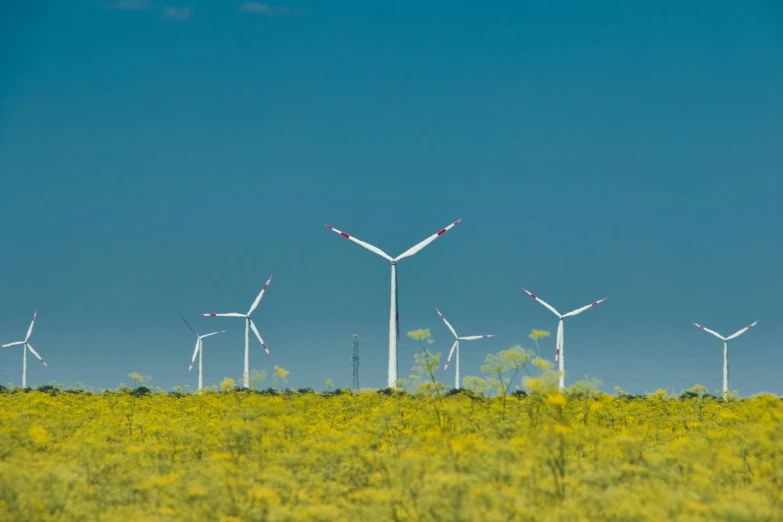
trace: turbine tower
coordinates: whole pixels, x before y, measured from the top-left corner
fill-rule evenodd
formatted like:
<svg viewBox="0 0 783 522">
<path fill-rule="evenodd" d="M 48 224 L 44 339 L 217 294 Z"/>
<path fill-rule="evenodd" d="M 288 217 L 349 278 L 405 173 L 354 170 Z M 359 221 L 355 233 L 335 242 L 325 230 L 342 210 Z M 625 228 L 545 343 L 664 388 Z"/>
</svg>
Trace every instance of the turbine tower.
<svg viewBox="0 0 783 522">
<path fill-rule="evenodd" d="M 250 317 L 259 304 L 265 291 L 272 280 L 271 274 L 269 278 L 264 285 L 256 299 L 251 306 L 249 310 L 246 314 L 236 313 L 219 313 L 199 314 L 200 316 L 215 317 L 239 317 L 245 319 L 245 346 L 244 363 L 243 384 L 244 388 L 249 388 L 249 331 L 251 328 L 269 357 L 272 357 L 262 338 L 258 330 Z"/>
<path fill-rule="evenodd" d="M 33 348 L 28 341 L 33 330 L 37 315 L 37 310 L 36 310 L 33 317 L 25 339 L 22 341 L 15 342 L 5 345 L 0 345 L 0 349 L 14 346 L 23 345 L 23 365 L 22 384 L 22 388 L 27 388 L 26 378 L 27 366 L 27 353 L 28 349 L 36 358 L 38 358 L 43 365 L 48 367 L 44 360 Z"/>
<path fill-rule="evenodd" d="M 522 289 L 535 300 L 539 302 L 545 307 L 558 316 L 559 320 L 556 337 L 556 353 L 555 362 L 559 364 L 559 390 L 564 389 L 564 356 L 563 347 L 564 343 L 563 330 L 563 319 L 569 317 L 577 315 L 590 308 L 599 304 L 608 298 L 604 298 L 565 314 L 561 314 L 554 308 L 523 287 Z"/>
<path fill-rule="evenodd" d="M 220 333 L 224 333 L 226 330 L 209 333 L 201 336 L 194 330 L 181 313 L 182 312 L 177 311 L 189 329 L 193 332 L 197 339 L 192 359 L 188 371 L 191 371 L 197 355 L 199 356 L 199 367 L 198 390 L 200 391 L 203 386 L 203 339 Z"/>
<path fill-rule="evenodd" d="M 353 354 L 352 358 L 353 366 L 353 390 L 358 392 L 359 388 L 359 342 L 358 335 L 355 334 L 353 337 Z"/>
<path fill-rule="evenodd" d="M 703 330 L 715 336 L 724 341 L 723 360 L 723 397 L 728 393 L 728 375 L 729 371 L 727 353 L 727 341 L 737 337 L 756 325 L 758 321 L 753 323 L 725 338 L 719 334 L 697 323 L 693 322 L 694 325 Z"/>
<path fill-rule="evenodd" d="M 391 263 L 391 287 L 389 341 L 388 387 L 395 388 L 397 379 L 397 341 L 399 337 L 399 321 L 397 287 L 397 276 L 396 265 L 400 260 L 414 255 L 456 225 L 460 223 L 461 219 L 454 222 L 401 254 L 397 257 L 393 258 L 378 248 L 338 230 L 327 224 L 324 226 L 383 258 Z"/>
<path fill-rule="evenodd" d="M 494 334 L 473 336 L 461 337 L 458 336 L 455 330 L 436 307 L 436 311 L 440 317 L 454 336 L 456 340 L 452 346 L 445 364 L 444 369 L 445 371 L 447 369 L 452 356 L 456 349 L 455 389 L 460 389 L 459 355 L 459 341 L 467 341 L 493 337 L 495 336 Z"/>
</svg>

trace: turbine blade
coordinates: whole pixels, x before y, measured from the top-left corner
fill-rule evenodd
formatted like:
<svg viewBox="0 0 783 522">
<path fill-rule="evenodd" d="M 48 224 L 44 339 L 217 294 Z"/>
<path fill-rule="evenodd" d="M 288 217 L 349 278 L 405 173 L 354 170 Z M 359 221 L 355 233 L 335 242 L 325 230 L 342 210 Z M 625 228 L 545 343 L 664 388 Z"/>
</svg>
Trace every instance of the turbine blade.
<svg viewBox="0 0 783 522">
<path fill-rule="evenodd" d="M 247 315 L 249 316 L 256 308 L 260 302 L 264 293 L 268 286 L 271 282 L 272 278 L 271 274 L 268 280 L 264 285 L 256 299 L 250 309 Z"/>
<path fill-rule="evenodd" d="M 219 331 L 210 333 L 200 336 L 200 339 L 204 339 L 204 338 L 212 336 L 217 334 L 226 332 L 226 330 L 221 330 L 223 331 Z"/>
<path fill-rule="evenodd" d="M 553 307 L 547 303 L 542 300 L 534 294 L 527 290 L 526 288 L 522 287 L 523 292 L 524 291 L 529 295 L 535 300 L 536 300 L 552 312 L 559 317 L 561 317 L 560 313 Z"/>
<path fill-rule="evenodd" d="M 490 335 L 484 335 L 474 336 L 460 337 L 457 339 L 465 341 L 476 340 L 486 338 L 494 337 L 496 335 L 492 334 Z"/>
<path fill-rule="evenodd" d="M 197 339 L 194 352 L 192 358 L 191 363 L 190 361 L 189 371 L 193 369 L 192 368 L 198 354 L 199 348 L 200 350 L 201 339 Z"/>
<path fill-rule="evenodd" d="M 251 328 L 266 352 L 269 357 L 271 358 L 272 356 L 261 337 L 260 334 L 252 320 L 249 320 L 249 325 L 250 323 Z"/>
<path fill-rule="evenodd" d="M 9 347 L 14 346 L 25 344 L 25 341 L 18 341 L 20 342 L 15 342 L 8 344 L 4 345 L 0 345 L 0 348 L 5 348 Z"/>
<path fill-rule="evenodd" d="M 426 239 L 423 241 L 412 247 L 397 257 L 396 262 L 404 258 L 409 257 L 415 254 L 421 250 L 432 242 L 439 237 L 461 222 L 461 218 Z"/>
<path fill-rule="evenodd" d="M 200 316 L 217 317 L 238 317 L 245 318 L 246 316 L 245 314 L 233 313 L 209 313 L 207 314 L 199 314 Z"/>
<path fill-rule="evenodd" d="M 440 317 L 454 336 L 455 338 L 459 339 L 459 338 L 455 330 L 452 326 L 446 319 L 443 315 L 439 310 L 440 309 L 436 308 L 436 311 Z"/>
<path fill-rule="evenodd" d="M 326 223 L 324 226 L 328 229 L 333 231 L 337 233 L 370 251 L 380 256 L 389 261 L 393 261 L 393 259 L 387 254 L 378 248 L 356 238 L 351 236 L 346 233 L 336 229 Z"/>
<path fill-rule="evenodd" d="M 29 340 L 30 337 L 36 320 L 37 314 L 37 310 L 36 310 L 33 317 L 29 328 L 26 336 L 25 341 Z"/>
<path fill-rule="evenodd" d="M 48 367 L 44 360 L 33 348 L 30 344 L 26 344 L 27 347 L 34 356 L 39 359 L 39 360 L 43 365 Z"/>
<path fill-rule="evenodd" d="M 197 333 L 192 327 L 181 313 L 179 310 L 177 310 L 182 319 L 188 327 L 194 334 L 197 338 L 199 337 Z"/>
<path fill-rule="evenodd" d="M 609 298 L 604 298 L 582 307 L 576 310 L 570 312 L 563 315 L 564 318 L 574 316 L 579 314 L 586 310 L 599 304 L 607 300 Z"/>
<path fill-rule="evenodd" d="M 444 369 L 445 370 L 447 369 L 453 354 L 455 350 L 459 343 L 459 340 L 455 340 L 454 344 L 452 346 L 445 364 Z"/>
<path fill-rule="evenodd" d="M 694 325 L 703 330 L 709 333 L 722 340 L 726 341 L 727 339 L 722 336 L 716 332 L 705 327 L 695 322 L 693 322 Z"/>
<path fill-rule="evenodd" d="M 730 340 L 735 338 L 739 336 L 751 328 L 755 326 L 758 322 L 759 321 L 755 321 L 755 322 L 738 331 L 726 338 L 726 340 Z"/>
</svg>

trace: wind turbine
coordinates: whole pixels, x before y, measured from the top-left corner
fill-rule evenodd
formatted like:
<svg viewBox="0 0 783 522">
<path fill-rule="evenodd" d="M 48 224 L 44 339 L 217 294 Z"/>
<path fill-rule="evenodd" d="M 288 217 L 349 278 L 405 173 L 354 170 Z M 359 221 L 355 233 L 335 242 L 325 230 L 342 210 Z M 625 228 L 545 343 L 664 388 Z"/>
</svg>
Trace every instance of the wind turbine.
<svg viewBox="0 0 783 522">
<path fill-rule="evenodd" d="M 608 298 L 604 298 L 565 314 L 561 314 L 553 307 L 539 298 L 534 294 L 523 287 L 521 288 L 534 299 L 541 303 L 545 307 L 558 316 L 559 320 L 556 337 L 556 353 L 555 362 L 559 364 L 558 370 L 560 374 L 559 379 L 559 391 L 565 387 L 564 382 L 564 356 L 563 347 L 564 343 L 563 328 L 563 319 L 569 317 L 577 315 L 590 308 L 599 304 Z"/>
<path fill-rule="evenodd" d="M 244 363 L 243 386 L 249 389 L 249 330 L 251 328 L 269 357 L 272 357 L 262 338 L 258 330 L 250 317 L 252 313 L 256 308 L 260 302 L 265 291 L 272 280 L 271 274 L 269 279 L 264 285 L 259 294 L 246 314 L 234 313 L 221 313 L 199 314 L 200 316 L 211 317 L 239 317 L 245 319 L 245 346 Z"/>
<path fill-rule="evenodd" d="M 219 331 L 199 336 L 179 311 L 177 311 L 189 329 L 193 332 L 197 339 L 194 353 L 188 370 L 191 371 L 197 355 L 199 355 L 199 371 L 198 390 L 201 390 L 203 386 L 203 371 L 202 367 L 203 357 L 203 339 L 220 333 L 224 333 L 226 330 Z"/>
<path fill-rule="evenodd" d="M 694 325 L 707 332 L 724 341 L 723 360 L 723 392 L 724 398 L 728 391 L 728 372 L 727 341 L 737 337 L 756 325 L 759 321 L 756 321 L 751 324 L 734 333 L 728 337 L 724 337 L 714 331 L 707 328 L 697 323 L 693 322 Z"/>
<path fill-rule="evenodd" d="M 456 368 L 455 385 L 455 389 L 460 389 L 459 354 L 459 341 L 467 341 L 493 337 L 495 336 L 494 334 L 486 335 L 473 336 L 459 337 L 453 327 L 446 319 L 436 307 L 436 311 L 440 317 L 454 336 L 456 340 L 452 346 L 445 364 L 444 369 L 445 371 L 447 369 L 452 356 L 456 349 L 456 359 L 455 364 Z"/>
<path fill-rule="evenodd" d="M 404 252 L 397 257 L 393 258 L 378 248 L 349 235 L 326 224 L 324 226 L 383 258 L 391 263 L 391 295 L 389 333 L 389 355 L 388 378 L 388 386 L 392 388 L 396 387 L 397 375 L 397 341 L 399 337 L 399 323 L 396 264 L 401 260 L 414 255 L 456 225 L 460 223 L 461 219 L 450 224 L 433 235 Z"/>
<path fill-rule="evenodd" d="M 27 388 L 26 378 L 27 366 L 27 349 L 46 366 L 48 367 L 44 360 L 33 348 L 28 342 L 32 332 L 37 316 L 37 310 L 35 310 L 31 323 L 24 341 L 15 342 L 5 345 L 0 345 L 0 348 L 5 348 L 20 345 L 24 345 L 23 350 L 23 365 L 22 388 Z"/>
</svg>

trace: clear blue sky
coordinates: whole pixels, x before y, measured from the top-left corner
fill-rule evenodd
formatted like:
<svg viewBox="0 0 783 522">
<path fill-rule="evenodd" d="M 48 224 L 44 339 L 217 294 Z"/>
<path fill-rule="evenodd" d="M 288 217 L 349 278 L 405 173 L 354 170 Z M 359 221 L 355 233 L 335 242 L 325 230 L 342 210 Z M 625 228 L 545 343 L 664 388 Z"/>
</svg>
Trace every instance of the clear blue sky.
<svg viewBox="0 0 783 522">
<path fill-rule="evenodd" d="M 385 385 L 389 294 L 389 264 L 323 228 L 327 222 L 395 255 L 461 217 L 462 224 L 399 267 L 402 331 L 431 327 L 439 351 L 448 352 L 450 335 L 433 311 L 437 305 L 462 335 L 496 333 L 496 339 L 463 344 L 462 374 L 477 374 L 484 355 L 518 344 L 533 347 L 527 336 L 532 328 L 551 330 L 543 351 L 552 359 L 556 318 L 520 291 L 522 284 L 564 312 L 606 296 L 610 301 L 565 322 L 567 384 L 588 375 L 633 392 L 704 385 L 720 388 L 722 343 L 690 325 L 694 320 L 727 335 L 757 319 L 760 325 L 730 344 L 731 388 L 746 394 L 783 391 L 781 231 L 783 224 L 783 9 L 779 2 L 576 2 L 406 2 L 312 1 L 240 9 L 241 1 L 182 3 L 10 0 L 0 10 L 0 344 L 22 339 L 36 307 L 40 315 L 31 342 L 51 366 L 29 363 L 28 384 L 84 382 L 96 388 L 117 387 L 131 371 L 153 375 L 153 386 L 196 385 L 197 372 L 186 372 L 194 342 L 175 311 L 180 308 L 200 332 L 229 328 L 229 333 L 205 341 L 205 382 L 210 385 L 242 374 L 243 321 L 199 318 L 199 312 L 245 312 L 271 272 L 275 277 L 254 318 L 275 359 L 269 360 L 255 340 L 251 344 L 251 368 L 271 370 L 274 363 L 291 371 L 288 386 L 322 388 L 325 379 L 349 387 L 352 334 L 361 335 L 361 386 Z M 0 383 L 21 383 L 21 349 L 0 349 Z M 404 338 L 400 348 L 401 375 L 411 366 L 415 344 Z"/>
</svg>

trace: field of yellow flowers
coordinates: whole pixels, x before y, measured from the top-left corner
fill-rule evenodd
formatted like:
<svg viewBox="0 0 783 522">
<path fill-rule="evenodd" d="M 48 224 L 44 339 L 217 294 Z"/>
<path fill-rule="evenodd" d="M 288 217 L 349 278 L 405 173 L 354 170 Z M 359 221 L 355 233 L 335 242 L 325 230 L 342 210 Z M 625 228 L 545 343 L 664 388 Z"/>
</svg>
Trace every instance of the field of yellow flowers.
<svg viewBox="0 0 783 522">
<path fill-rule="evenodd" d="M 359 521 L 536 521 L 783 521 L 783 402 L 774 396 L 724 400 L 706 396 L 702 387 L 680 397 L 662 391 L 642 397 L 600 394 L 587 382 L 558 394 L 550 372 L 523 380 L 527 392 L 509 392 L 512 377 L 535 354 L 513 349 L 486 358 L 485 377 L 464 379 L 472 391 L 451 392 L 432 376 L 439 360 L 427 352 L 417 357 L 417 373 L 404 386 L 409 391 L 264 392 L 230 389 L 193 394 L 140 392 L 129 389 L 96 393 L 80 390 L 0 391 L 0 521 L 17 521 Z"/>
</svg>

